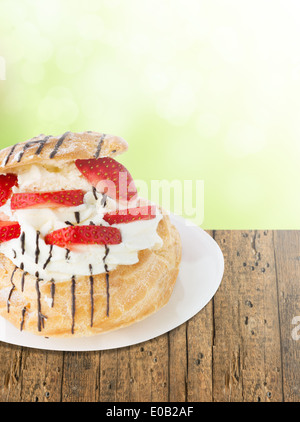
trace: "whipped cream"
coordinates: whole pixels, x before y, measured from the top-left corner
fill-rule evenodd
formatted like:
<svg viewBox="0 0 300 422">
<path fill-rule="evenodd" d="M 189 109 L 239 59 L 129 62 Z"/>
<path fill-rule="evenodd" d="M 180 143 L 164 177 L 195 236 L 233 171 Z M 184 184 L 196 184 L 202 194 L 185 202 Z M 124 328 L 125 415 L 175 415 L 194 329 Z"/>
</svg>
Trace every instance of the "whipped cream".
<svg viewBox="0 0 300 422">
<path fill-rule="evenodd" d="M 109 245 L 109 250 L 104 263 L 103 259 L 106 254 L 104 245 L 77 245 L 73 251 L 45 243 L 44 238 L 49 232 L 66 227 L 70 224 L 88 225 L 92 223 L 98 225 L 109 226 L 103 219 L 105 213 L 114 211 L 117 207 L 117 203 L 109 197 L 103 202 L 103 195 L 97 192 L 93 192 L 91 185 L 85 180 L 77 169 L 74 163 L 69 163 L 61 169 L 46 167 L 38 165 L 26 166 L 19 171 L 18 178 L 18 188 L 14 187 L 13 192 L 44 191 L 50 191 L 66 189 L 81 189 L 86 191 L 82 205 L 74 207 L 24 209 L 14 211 L 10 210 L 10 200 L 0 208 L 0 212 L 8 216 L 10 220 L 19 222 L 24 241 L 22 245 L 20 237 L 0 244 L 0 252 L 6 256 L 18 267 L 22 266 L 24 270 L 33 275 L 39 272 L 39 277 L 45 280 L 55 279 L 55 281 L 70 279 L 73 275 L 85 275 L 96 274 L 105 273 L 105 264 L 108 270 L 112 271 L 119 265 L 131 265 L 138 262 L 138 252 L 144 249 L 161 248 L 162 240 L 157 233 L 157 226 L 162 217 L 159 211 L 154 219 L 137 221 L 123 224 L 113 224 L 121 231 L 122 241 L 119 245 Z M 78 224 L 78 215 L 80 219 Z"/>
<path fill-rule="evenodd" d="M 73 162 L 69 163 L 64 163 L 62 167 L 55 166 L 27 165 L 21 167 L 18 171 L 18 187 L 13 188 L 13 192 L 32 192 L 37 191 L 41 192 L 46 191 L 81 189 L 84 191 L 91 191 L 91 184 L 83 177 Z"/>
</svg>

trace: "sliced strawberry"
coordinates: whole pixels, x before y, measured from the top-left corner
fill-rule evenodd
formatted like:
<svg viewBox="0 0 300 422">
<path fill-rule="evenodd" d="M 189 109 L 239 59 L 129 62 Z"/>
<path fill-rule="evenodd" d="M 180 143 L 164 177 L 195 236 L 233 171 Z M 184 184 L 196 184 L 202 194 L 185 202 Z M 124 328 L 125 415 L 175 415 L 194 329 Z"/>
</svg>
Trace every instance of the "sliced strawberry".
<svg viewBox="0 0 300 422">
<path fill-rule="evenodd" d="M 135 208 L 131 208 L 123 210 L 117 210 L 111 213 L 108 213 L 104 215 L 103 219 L 110 224 L 130 223 L 130 222 L 142 220 L 147 220 L 155 218 L 156 214 L 156 207 L 151 205 L 149 206 L 144 206 Z"/>
<path fill-rule="evenodd" d="M 13 194 L 11 201 L 11 209 L 38 208 L 49 208 L 68 207 L 81 205 L 83 203 L 83 199 L 85 192 L 81 190 L 62 190 L 64 191 L 48 192 L 40 192 L 18 193 Z"/>
<path fill-rule="evenodd" d="M 18 222 L 6 221 L 0 221 L 0 243 L 2 243 L 10 240 L 14 238 L 18 238 L 20 235 L 20 226 Z"/>
<path fill-rule="evenodd" d="M 124 166 L 113 159 L 108 157 L 84 160 L 79 159 L 75 161 L 75 163 L 78 169 L 83 175 L 99 192 L 104 193 L 113 198 L 119 201 L 128 201 L 132 199 L 138 194 L 132 177 L 128 171 Z"/>
<path fill-rule="evenodd" d="M 120 232 L 117 228 L 111 227 L 87 225 L 83 225 L 81 226 L 71 226 L 56 230 L 46 235 L 45 240 L 45 244 L 51 244 L 70 249 L 71 245 L 88 244 L 98 244 L 102 245 L 111 244 L 118 244 L 122 241 Z"/>
<path fill-rule="evenodd" d="M 13 174 L 5 174 L 0 175 L 0 206 L 4 205 L 12 194 L 12 187 L 16 185 L 17 185 L 17 179 L 18 181 L 17 175 Z"/>
</svg>

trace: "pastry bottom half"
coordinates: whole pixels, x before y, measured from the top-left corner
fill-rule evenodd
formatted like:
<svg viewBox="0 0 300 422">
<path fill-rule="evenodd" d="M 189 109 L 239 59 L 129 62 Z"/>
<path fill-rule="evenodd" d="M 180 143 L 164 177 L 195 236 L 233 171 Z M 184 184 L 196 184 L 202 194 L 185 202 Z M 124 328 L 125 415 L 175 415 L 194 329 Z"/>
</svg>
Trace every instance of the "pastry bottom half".
<svg viewBox="0 0 300 422">
<path fill-rule="evenodd" d="M 124 327 L 141 320 L 160 309 L 168 302 L 174 287 L 178 274 L 181 257 L 181 244 L 179 235 L 175 227 L 171 224 L 168 216 L 164 216 L 160 222 L 157 231 L 163 241 L 163 246 L 157 250 L 146 249 L 139 253 L 139 262 L 128 266 L 122 265 L 107 274 L 100 274 L 92 276 L 72 276 L 67 280 L 54 282 L 42 280 L 19 269 L 4 255 L 0 253 L 0 314 L 14 325 L 21 330 L 48 337 L 80 337 L 94 335 Z"/>
</svg>

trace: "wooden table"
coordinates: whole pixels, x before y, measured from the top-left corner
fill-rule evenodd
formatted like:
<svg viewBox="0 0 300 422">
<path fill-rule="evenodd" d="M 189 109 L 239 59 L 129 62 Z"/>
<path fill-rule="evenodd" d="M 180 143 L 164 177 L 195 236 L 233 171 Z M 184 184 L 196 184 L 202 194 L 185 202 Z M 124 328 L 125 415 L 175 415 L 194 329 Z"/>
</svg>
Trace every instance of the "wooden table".
<svg viewBox="0 0 300 422">
<path fill-rule="evenodd" d="M 166 334 L 145 343 L 120 349 L 98 352 L 58 352 L 30 349 L 0 343 L 0 401 L 51 401 L 55 402 L 80 401 L 84 402 L 93 401 L 139 401 L 189 401 L 300 401 L 300 340 L 295 340 L 300 334 L 300 322 L 293 324 L 293 318 L 300 315 L 300 231 L 216 231 L 210 233 L 221 247 L 225 258 L 225 273 L 221 286 L 212 301 L 199 313 L 186 323 Z"/>
</svg>

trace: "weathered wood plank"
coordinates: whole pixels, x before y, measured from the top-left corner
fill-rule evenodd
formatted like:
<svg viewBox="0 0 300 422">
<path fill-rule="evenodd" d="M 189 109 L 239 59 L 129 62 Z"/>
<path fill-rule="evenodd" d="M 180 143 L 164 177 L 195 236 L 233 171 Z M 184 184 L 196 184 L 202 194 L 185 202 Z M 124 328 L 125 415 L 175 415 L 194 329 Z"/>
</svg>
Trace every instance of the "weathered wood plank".
<svg viewBox="0 0 300 422">
<path fill-rule="evenodd" d="M 196 316 L 187 322 L 187 337 L 188 341 L 187 345 L 188 365 L 187 402 L 203 402 L 212 401 L 212 386 L 212 360 L 213 356 L 212 354 L 214 327 L 213 326 L 213 300 L 206 307 L 199 312 Z"/>
<path fill-rule="evenodd" d="M 130 347 L 125 347 L 117 350 L 117 381 L 116 402 L 130 402 L 130 388 L 131 382 L 130 359 Z"/>
<path fill-rule="evenodd" d="M 18 346 L 3 345 L 0 349 L 1 362 L 6 362 L 6 365 L 1 365 L 1 382 L 3 381 L 0 396 L 0 401 L 20 401 L 25 402 L 36 401 L 52 401 L 56 402 L 61 400 L 61 388 L 60 390 L 62 375 L 62 353 L 49 351 L 17 347 Z"/>
<path fill-rule="evenodd" d="M 117 395 L 117 379 L 118 373 L 117 369 L 118 359 L 118 353 L 116 349 L 111 350 L 106 350 L 101 352 L 100 375 L 100 402 L 111 402 L 116 401 Z"/>
<path fill-rule="evenodd" d="M 20 401 L 21 393 L 21 386 L 20 382 L 22 363 L 22 348 L 17 346 L 12 345 L 5 343 L 0 343 L 0 402 L 4 402 L 9 401 L 11 402 Z"/>
<path fill-rule="evenodd" d="M 187 384 L 188 380 L 187 361 L 187 323 L 185 323 L 180 326 L 169 332 L 169 401 L 174 402 L 185 402 L 187 399 Z"/>
<path fill-rule="evenodd" d="M 300 319 L 300 231 L 275 231 L 274 236 L 275 254 L 277 275 L 279 304 L 280 321 L 282 350 L 283 381 L 284 401 L 299 402 L 300 400 L 300 339 L 293 338 L 292 331 L 294 328 L 300 335 L 300 330 L 299 319 L 296 325 L 292 323 L 294 318 L 298 316 Z"/>
<path fill-rule="evenodd" d="M 130 372 L 131 376 L 129 381 L 130 393 L 130 401 L 146 401 L 144 402 L 161 401 L 163 402 L 168 401 L 168 389 L 169 383 L 168 379 L 169 375 L 168 364 L 168 335 L 166 334 L 149 341 L 136 345 L 130 347 Z"/>
<path fill-rule="evenodd" d="M 214 315 L 213 311 L 214 307 L 214 303 L 212 299 L 200 312 L 187 322 L 187 370 L 188 377 L 187 384 L 187 402 L 193 402 L 198 401 L 203 402 L 212 401 L 213 396 L 212 385 L 213 378 L 212 375 L 213 351 L 214 329 Z M 206 231 L 210 236 L 214 237 L 214 231 Z"/>
<path fill-rule="evenodd" d="M 139 401 L 144 401 L 148 402 L 151 401 L 151 378 L 152 378 L 150 370 L 153 364 L 153 359 L 158 359 L 154 355 L 152 347 L 151 342 L 146 342 L 136 345 L 130 346 L 130 382 L 129 386 L 130 390 L 130 402 Z"/>
<path fill-rule="evenodd" d="M 279 401 L 283 400 L 282 389 L 281 357 L 276 279 L 272 234 L 265 232 L 217 231 L 216 238 L 224 253 L 226 269 L 222 284 L 214 299 L 215 340 L 213 350 L 213 400 L 218 401 Z"/>
<path fill-rule="evenodd" d="M 62 402 L 91 402 L 98 401 L 99 395 L 99 377 L 100 365 L 99 367 L 100 358 L 99 352 L 65 352 L 64 355 L 62 386 Z"/>
<path fill-rule="evenodd" d="M 164 334 L 154 339 L 150 340 L 152 356 L 150 354 L 149 357 L 154 357 L 151 361 L 150 369 L 151 377 L 151 396 L 149 401 L 153 402 L 157 401 L 166 402 L 169 400 L 169 368 L 168 370 L 169 362 L 169 347 L 168 334 Z"/>
</svg>

